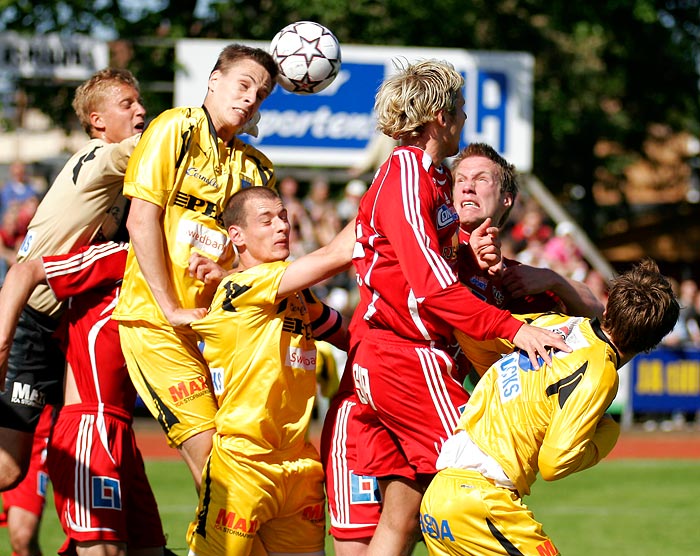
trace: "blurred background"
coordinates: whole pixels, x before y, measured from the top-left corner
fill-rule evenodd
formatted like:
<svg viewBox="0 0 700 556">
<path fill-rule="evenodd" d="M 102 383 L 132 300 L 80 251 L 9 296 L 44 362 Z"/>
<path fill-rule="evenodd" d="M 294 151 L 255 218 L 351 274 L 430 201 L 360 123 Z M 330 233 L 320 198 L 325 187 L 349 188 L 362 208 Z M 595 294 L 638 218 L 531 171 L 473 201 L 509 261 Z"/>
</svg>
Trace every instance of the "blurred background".
<svg viewBox="0 0 700 556">
<path fill-rule="evenodd" d="M 700 404 L 700 111 L 699 99 L 700 0 L 596 0 L 574 3 L 557 0 L 443 0 L 434 3 L 405 0 L 267 0 L 196 1 L 124 0 L 54 1 L 0 0 L 0 272 L 11 264 L 34 208 L 69 155 L 87 140 L 70 106 L 75 87 L 96 70 L 108 65 L 128 68 L 139 78 L 149 119 L 191 94 L 198 105 L 204 97 L 206 76 L 190 83 L 196 64 L 208 72 L 214 64 L 204 46 L 236 41 L 268 44 L 277 31 L 292 21 L 315 20 L 332 30 L 344 49 L 344 77 L 323 94 L 305 98 L 276 91 L 279 99 L 263 105 L 262 131 L 288 105 L 299 112 L 340 114 L 345 102 L 349 125 L 362 125 L 336 149 L 331 136 L 286 137 L 272 132 L 255 144 L 276 163 L 279 188 L 293 214 L 293 257 L 326 243 L 353 214 L 388 146 L 375 136 L 371 118 L 364 118 L 384 71 L 390 71 L 392 57 L 438 57 L 447 48 L 466 80 L 468 121 L 464 141 L 483 140 L 494 145 L 520 169 L 522 193 L 503 236 L 505 255 L 538 266 L 547 266 L 587 283 L 604 299 L 607 280 L 644 256 L 653 257 L 676 285 L 684 310 L 680 324 L 661 349 L 635 359 L 615 408 L 625 420 L 668 429 L 697 427 Z M 319 289 L 331 304 L 350 315 L 354 306 L 354 278 L 350 274 L 333 279 Z M 363 79 L 365 90 L 354 89 L 352 76 L 379 66 L 384 68 L 375 80 Z"/>
</svg>

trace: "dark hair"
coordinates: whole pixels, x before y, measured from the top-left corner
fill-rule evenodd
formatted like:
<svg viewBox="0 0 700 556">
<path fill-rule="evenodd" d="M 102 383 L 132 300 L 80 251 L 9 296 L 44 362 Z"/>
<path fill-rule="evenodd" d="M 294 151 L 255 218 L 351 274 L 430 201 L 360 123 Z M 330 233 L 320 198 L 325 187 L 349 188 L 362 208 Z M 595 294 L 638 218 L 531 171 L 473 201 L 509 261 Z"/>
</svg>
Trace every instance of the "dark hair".
<svg viewBox="0 0 700 556">
<path fill-rule="evenodd" d="M 680 307 L 670 283 L 659 271 L 657 264 L 651 259 L 644 259 L 637 265 L 612 281 L 602 322 L 602 327 L 610 336 L 616 347 L 625 355 L 633 355 L 637 353 L 650 351 L 673 329 L 679 317 Z"/>
<path fill-rule="evenodd" d="M 223 73 L 226 73 L 232 65 L 243 59 L 252 59 L 266 69 L 270 76 L 272 83 L 275 83 L 279 70 L 278 65 L 269 53 L 262 49 L 239 44 L 230 44 L 221 51 L 212 72 L 219 70 Z"/>
<path fill-rule="evenodd" d="M 224 226 L 228 229 L 231 225 L 243 226 L 245 225 L 248 213 L 248 201 L 254 199 L 280 199 L 279 195 L 275 190 L 265 187 L 254 186 L 242 189 L 237 192 L 230 198 L 222 215 Z"/>
<path fill-rule="evenodd" d="M 513 207 L 519 191 L 519 186 L 515 166 L 503 158 L 503 157 L 487 143 L 471 143 L 457 154 L 453 159 L 451 165 L 453 172 L 464 159 L 472 157 L 484 157 L 489 159 L 497 165 L 497 177 L 500 183 L 500 189 L 501 193 L 510 193 L 512 197 L 512 202 L 503 215 L 500 222 L 494 224 L 500 228 L 506 222 Z"/>
</svg>

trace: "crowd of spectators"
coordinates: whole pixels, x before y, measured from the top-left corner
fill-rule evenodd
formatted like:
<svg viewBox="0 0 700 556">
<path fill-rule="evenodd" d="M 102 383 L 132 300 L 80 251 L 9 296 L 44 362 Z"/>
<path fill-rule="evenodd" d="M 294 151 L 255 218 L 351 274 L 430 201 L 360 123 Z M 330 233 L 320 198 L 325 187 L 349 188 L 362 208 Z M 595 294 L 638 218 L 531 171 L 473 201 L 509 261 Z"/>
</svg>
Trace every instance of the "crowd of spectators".
<svg viewBox="0 0 700 556">
<path fill-rule="evenodd" d="M 14 161 L 8 168 L 9 176 L 0 189 L 0 286 L 4 280 L 5 275 L 10 266 L 15 263 L 17 250 L 21 244 L 27 232 L 27 228 L 35 212 L 41 197 L 41 188 L 37 186 L 36 181 L 27 171 L 27 167 L 22 161 Z"/>
</svg>

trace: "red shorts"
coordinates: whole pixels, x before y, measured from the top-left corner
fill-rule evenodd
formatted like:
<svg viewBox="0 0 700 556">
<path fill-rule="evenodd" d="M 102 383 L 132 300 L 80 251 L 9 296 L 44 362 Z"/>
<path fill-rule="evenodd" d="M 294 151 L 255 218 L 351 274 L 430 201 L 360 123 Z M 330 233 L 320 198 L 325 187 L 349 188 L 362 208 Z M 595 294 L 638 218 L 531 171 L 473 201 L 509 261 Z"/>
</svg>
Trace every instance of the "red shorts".
<svg viewBox="0 0 700 556">
<path fill-rule="evenodd" d="M 48 482 L 48 475 L 46 467 L 46 451 L 50 436 L 54 418 L 54 406 L 46 405 L 42 411 L 34 435 L 30 464 L 26 475 L 19 485 L 13 489 L 1 493 L 3 506 L 5 513 L 11 507 L 19 507 L 37 516 L 41 516 L 44 507 Z"/>
<path fill-rule="evenodd" d="M 325 418 L 321 441 L 321 457 L 325 473 L 325 482 L 331 526 L 330 533 L 336 539 L 349 540 L 371 538 L 375 532 L 381 511 L 380 496 L 376 477 L 354 474 L 357 458 L 357 439 L 361 425 L 356 418 L 359 403 L 353 392 L 344 395 L 340 394 L 332 400 Z"/>
<path fill-rule="evenodd" d="M 436 472 L 435 463 L 443 441 L 452 435 L 469 396 L 453 375 L 456 371 L 454 362 L 447 352 L 429 345 L 403 339 L 385 331 L 370 330 L 362 339 L 355 355 L 352 371 L 357 395 L 360 402 L 358 419 L 363 424 L 356 473 L 380 477 L 399 476 L 415 480 L 421 476 L 433 476 Z"/>
<path fill-rule="evenodd" d="M 75 542 L 125 542 L 131 549 L 165 546 L 165 539 L 155 498 L 146 477 L 143 460 L 137 447 L 130 416 L 126 411 L 107 407 L 103 413 L 99 413 L 95 404 L 66 405 L 60 412 L 48 450 L 47 464 L 54 490 L 56 508 L 67 538 L 58 554 L 75 554 Z"/>
</svg>

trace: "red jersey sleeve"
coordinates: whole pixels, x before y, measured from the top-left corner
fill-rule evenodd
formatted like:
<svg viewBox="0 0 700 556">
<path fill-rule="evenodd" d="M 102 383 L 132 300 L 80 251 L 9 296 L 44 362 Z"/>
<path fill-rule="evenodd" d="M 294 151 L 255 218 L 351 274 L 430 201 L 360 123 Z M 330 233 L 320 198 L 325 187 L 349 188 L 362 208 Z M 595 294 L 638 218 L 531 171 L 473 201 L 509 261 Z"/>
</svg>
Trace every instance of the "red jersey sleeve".
<svg viewBox="0 0 700 556">
<path fill-rule="evenodd" d="M 95 288 L 104 287 L 110 287 L 122 280 L 128 251 L 128 243 L 107 242 L 100 244 L 86 246 L 73 253 L 62 255 L 46 256 L 42 258 L 48 284 L 58 300 L 64 300 Z"/>
</svg>

